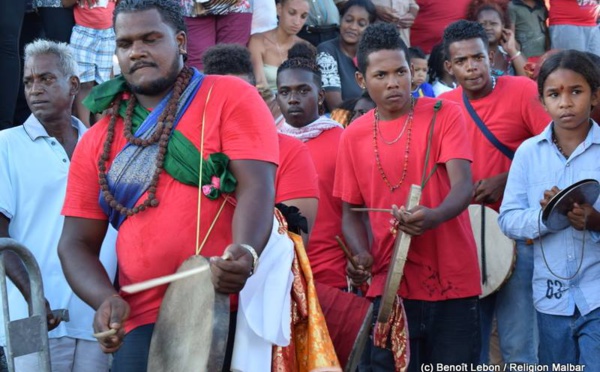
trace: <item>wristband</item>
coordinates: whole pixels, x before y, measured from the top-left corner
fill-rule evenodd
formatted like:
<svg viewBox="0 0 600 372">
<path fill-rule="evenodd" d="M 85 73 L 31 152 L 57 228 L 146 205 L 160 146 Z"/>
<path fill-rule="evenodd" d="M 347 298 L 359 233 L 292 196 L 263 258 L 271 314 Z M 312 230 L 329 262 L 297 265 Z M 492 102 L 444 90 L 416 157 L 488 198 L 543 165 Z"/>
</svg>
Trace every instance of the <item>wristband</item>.
<svg viewBox="0 0 600 372">
<path fill-rule="evenodd" d="M 518 51 L 514 56 L 510 57 L 509 62 L 511 62 L 521 55 L 523 53 L 520 51 Z"/>
<path fill-rule="evenodd" d="M 251 268 L 250 276 L 252 276 L 257 269 L 258 265 L 258 255 L 254 248 L 251 246 L 247 244 L 238 244 L 245 249 L 252 255 L 253 259 L 252 270 Z"/>
</svg>

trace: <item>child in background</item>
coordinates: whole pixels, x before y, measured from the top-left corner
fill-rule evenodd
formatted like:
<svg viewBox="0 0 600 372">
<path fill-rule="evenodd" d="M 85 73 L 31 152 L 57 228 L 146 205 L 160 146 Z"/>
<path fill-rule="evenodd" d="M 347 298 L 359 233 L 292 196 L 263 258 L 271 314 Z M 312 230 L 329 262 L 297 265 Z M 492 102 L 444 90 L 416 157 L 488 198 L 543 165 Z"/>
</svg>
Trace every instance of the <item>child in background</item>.
<svg viewBox="0 0 600 372">
<path fill-rule="evenodd" d="M 113 58 L 115 51 L 115 36 L 113 28 L 113 16 L 116 0 L 62 0 L 62 6 L 67 7 L 75 6 L 74 10 L 75 24 L 70 41 L 70 45 L 79 67 L 80 89 L 75 99 L 75 108 L 74 113 L 85 125 L 90 126 L 90 112 L 82 103 L 83 99 L 87 96 L 95 84 L 100 84 L 110 79 L 112 74 Z"/>
<path fill-rule="evenodd" d="M 590 119 L 591 109 L 600 102 L 600 72 L 586 53 L 567 49 L 553 55 L 544 62 L 538 77 L 538 89 L 542 102 L 553 120 L 542 133 L 525 141 L 517 150 L 511 166 L 500 212 L 499 223 L 504 234 L 513 239 L 534 239 L 533 294 L 539 329 L 539 363 L 548 366 L 554 363 L 585 366 L 586 371 L 600 371 L 600 341 L 597 336 L 600 328 L 600 293 L 597 287 L 600 270 L 600 199 L 594 205 L 573 203 L 567 216 L 571 226 L 559 231 L 550 230 L 541 220 L 541 212 L 552 197 L 562 189 L 584 179 L 600 180 L 600 127 Z"/>
<path fill-rule="evenodd" d="M 429 81 L 432 86 L 433 91 L 436 97 L 448 91 L 453 90 L 457 86 L 452 75 L 449 74 L 444 65 L 446 59 L 444 51 L 443 44 L 436 44 L 433 48 L 429 58 L 428 65 Z"/>
<path fill-rule="evenodd" d="M 425 54 L 421 48 L 417 47 L 411 47 L 409 50 L 409 63 L 411 66 L 413 71 L 411 89 L 413 97 L 417 98 L 425 96 L 428 97 L 435 97 L 435 95 L 431 85 L 427 81 L 428 63 Z"/>
</svg>

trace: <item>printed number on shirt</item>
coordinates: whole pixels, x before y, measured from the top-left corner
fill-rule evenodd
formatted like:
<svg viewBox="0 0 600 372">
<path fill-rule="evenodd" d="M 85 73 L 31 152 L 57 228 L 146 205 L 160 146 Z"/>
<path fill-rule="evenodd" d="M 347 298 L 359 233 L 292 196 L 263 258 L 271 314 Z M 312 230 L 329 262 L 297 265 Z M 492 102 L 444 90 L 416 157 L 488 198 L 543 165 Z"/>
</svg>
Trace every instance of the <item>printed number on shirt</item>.
<svg viewBox="0 0 600 372">
<path fill-rule="evenodd" d="M 569 288 L 563 288 L 564 286 L 562 282 L 558 280 L 554 280 L 548 279 L 547 282 L 547 286 L 546 297 L 549 299 L 555 298 L 556 299 L 560 299 L 562 296 L 563 292 L 564 292 Z"/>
</svg>

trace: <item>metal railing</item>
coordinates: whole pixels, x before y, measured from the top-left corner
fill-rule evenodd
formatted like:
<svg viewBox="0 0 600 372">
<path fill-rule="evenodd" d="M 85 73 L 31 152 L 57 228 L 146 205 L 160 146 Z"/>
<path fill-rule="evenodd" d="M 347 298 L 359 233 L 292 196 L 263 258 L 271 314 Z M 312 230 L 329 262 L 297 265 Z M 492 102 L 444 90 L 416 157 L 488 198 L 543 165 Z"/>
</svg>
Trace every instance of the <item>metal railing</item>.
<svg viewBox="0 0 600 372">
<path fill-rule="evenodd" d="M 36 353 L 38 354 L 40 372 L 51 372 L 45 299 L 40 270 L 36 260 L 32 253 L 25 247 L 13 239 L 7 238 L 0 238 L 0 284 L 2 295 L 2 302 L 6 342 L 6 356 L 9 372 L 15 372 L 14 359 L 21 356 Z M 4 259 L 4 255 L 6 251 L 11 251 L 21 259 L 29 274 L 31 293 L 29 306 L 31 313 L 29 317 L 12 321 L 10 319 Z"/>
</svg>

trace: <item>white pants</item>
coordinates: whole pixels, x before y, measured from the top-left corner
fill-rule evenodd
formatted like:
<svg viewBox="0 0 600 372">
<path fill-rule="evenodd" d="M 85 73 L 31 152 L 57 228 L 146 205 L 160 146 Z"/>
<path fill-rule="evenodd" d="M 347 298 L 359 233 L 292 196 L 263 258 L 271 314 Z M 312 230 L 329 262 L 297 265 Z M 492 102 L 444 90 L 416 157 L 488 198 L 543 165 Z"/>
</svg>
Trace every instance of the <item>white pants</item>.
<svg viewBox="0 0 600 372">
<path fill-rule="evenodd" d="M 108 356 L 102 352 L 97 342 L 71 338 L 69 337 L 63 337 L 49 339 L 51 367 L 52 372 L 107 372 L 109 363 Z M 36 372 L 41 371 L 37 354 L 31 354 L 15 358 L 15 368 L 16 372 Z"/>
</svg>

